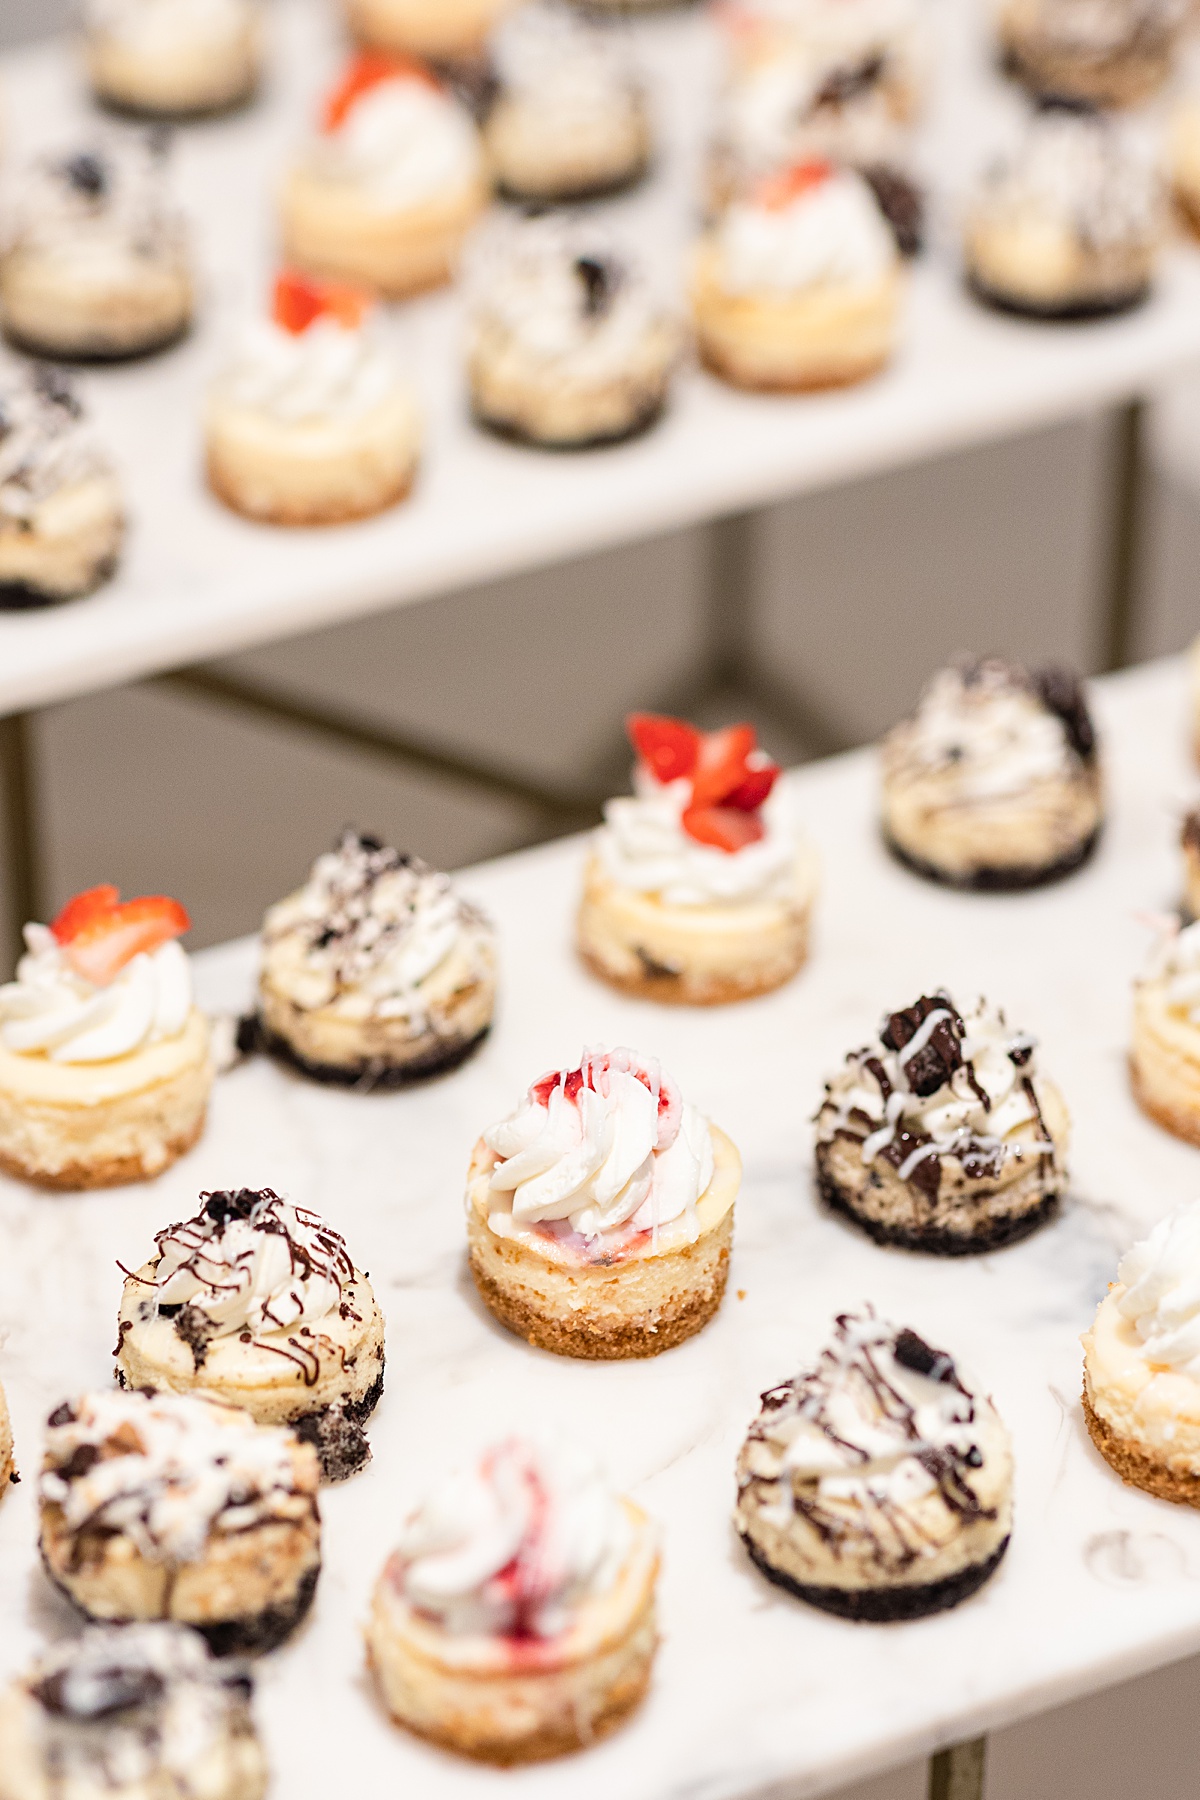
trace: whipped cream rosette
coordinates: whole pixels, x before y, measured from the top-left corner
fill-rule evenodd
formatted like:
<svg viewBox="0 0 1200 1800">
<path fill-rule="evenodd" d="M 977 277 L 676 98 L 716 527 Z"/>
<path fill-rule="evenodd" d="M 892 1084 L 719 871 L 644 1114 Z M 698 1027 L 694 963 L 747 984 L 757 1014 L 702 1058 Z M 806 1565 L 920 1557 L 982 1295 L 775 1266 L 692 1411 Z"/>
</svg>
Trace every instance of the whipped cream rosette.
<svg viewBox="0 0 1200 1800">
<path fill-rule="evenodd" d="M 153 1177 L 193 1144 L 202 1130 L 213 1076 L 207 1023 L 193 1002 L 190 962 L 176 938 L 189 928 L 188 915 L 178 901 L 158 895 L 120 902 L 117 888 L 104 884 L 74 897 L 49 926 L 32 923 L 25 927 L 26 950 L 12 981 L 0 987 L 0 1169 L 48 1187 L 88 1188 Z"/>
<path fill-rule="evenodd" d="M 753 1561 L 769 1579 L 813 1605 L 843 1617 L 881 1622 L 922 1616 L 958 1605 L 993 1574 L 1006 1550 L 1011 1530 L 1013 1461 L 1009 1435 L 991 1403 L 970 1385 L 952 1357 L 909 1328 L 898 1329 L 868 1310 L 838 1316 L 831 1339 L 812 1368 L 765 1392 L 738 1459 L 735 1523 Z"/>
<path fill-rule="evenodd" d="M 999 34 L 1006 65 L 1036 97 L 1098 107 L 1139 105 L 1166 83 L 1178 44 L 1187 27 L 1190 11 L 1187 0 L 1003 0 L 999 17 Z"/>
<path fill-rule="evenodd" d="M 256 1035 L 268 1051 L 317 1080 L 368 1090 L 401 1086 L 455 1068 L 475 1050 L 489 1031 L 495 1003 L 496 959 L 493 927 L 481 912 L 457 893 L 449 877 L 367 835 L 346 831 L 333 851 L 318 858 L 304 887 L 269 910 L 264 921 Z"/>
<path fill-rule="evenodd" d="M 580 953 L 594 973 L 623 990 L 666 1001 L 708 1005 L 764 992 L 792 978 L 807 956 L 811 911 L 817 884 L 816 858 L 792 819 L 788 794 L 776 785 L 780 770 L 758 746 L 753 728 L 744 724 L 705 734 L 682 720 L 633 713 L 626 725 L 637 755 L 631 796 L 609 801 L 586 868 L 576 935 Z"/>
<path fill-rule="evenodd" d="M 175 118 L 225 109 L 248 99 L 259 80 L 262 49 L 262 11 L 258 0 L 85 0 L 82 12 L 84 58 L 95 96 L 123 109 L 162 118 Z"/>
<path fill-rule="evenodd" d="M 1133 1091 L 1141 1107 L 1160 1124 L 1178 1136 L 1200 1145 L 1200 924 L 1194 923 L 1181 930 L 1175 918 L 1164 920 L 1141 978 L 1135 983 L 1130 1068 Z"/>
<path fill-rule="evenodd" d="M 268 1649 L 282 1640 L 309 1608 L 320 1567 L 320 1521 L 317 1503 L 318 1465 L 312 1448 L 286 1429 L 259 1427 L 248 1413 L 213 1397 L 112 1389 L 85 1394 L 63 1404 L 50 1416 L 38 1489 L 41 1553 L 51 1580 L 90 1618 L 107 1621 L 166 1619 L 196 1627 L 216 1654 Z"/>
<path fill-rule="evenodd" d="M 288 1203 L 270 1189 L 204 1193 L 199 1215 L 156 1234 L 154 1256 L 126 1278 L 118 1325 L 117 1375 L 128 1389 L 151 1387 L 210 1393 L 244 1409 L 263 1425 L 287 1425 L 317 1449 L 325 1479 L 339 1481 L 363 1466 L 371 1454 L 364 1427 L 383 1391 L 385 1326 L 367 1277 L 356 1268 L 342 1237 L 314 1212 Z"/>
<path fill-rule="evenodd" d="M 319 132 L 289 171 L 282 194 L 282 232 L 288 261 L 315 275 L 358 282 L 391 298 L 402 298 L 448 280 L 465 236 L 486 202 L 487 188 L 480 135 L 465 108 L 429 69 L 411 58 L 364 50 L 353 60 L 326 101 Z"/>
<path fill-rule="evenodd" d="M 214 1661 L 198 1633 L 180 1625 L 156 1623 L 122 1626 L 96 1625 L 51 1647 L 0 1695 L 0 1800 L 51 1800 L 52 1795 L 68 1793 L 76 1800 L 139 1800 L 153 1792 L 194 1800 L 264 1800 L 268 1770 L 251 1714 L 251 1677 Z"/>
<path fill-rule="evenodd" d="M 822 1199 L 880 1242 L 949 1256 L 982 1252 L 1023 1237 L 1051 1217 L 1066 1186 L 1069 1119 L 1059 1091 L 1038 1067 L 1035 1037 L 1009 1026 L 1002 1011 L 982 999 L 962 1012 L 943 989 L 885 1017 L 876 1040 L 848 1055 L 843 1068 L 830 1078 L 816 1120 L 816 1169 Z"/>
<path fill-rule="evenodd" d="M 676 1084 L 655 1060 L 626 1049 L 592 1049 L 575 1066 L 553 1071 L 536 1081 L 514 1112 L 485 1131 L 472 1154 L 466 1199 L 470 1263 L 480 1294 L 502 1323 L 534 1344 L 566 1354 L 597 1359 L 653 1355 L 696 1333 L 718 1309 L 726 1283 L 741 1158 L 726 1136 L 681 1095 Z"/>
<path fill-rule="evenodd" d="M 399 1723 L 466 1754 L 506 1762 L 550 1755 L 590 1743 L 620 1722 L 645 1693 L 656 1643 L 654 1592 L 658 1566 L 656 1534 L 640 1507 L 614 1493 L 591 1459 L 559 1441 L 512 1438 L 489 1447 L 475 1464 L 444 1479 L 409 1519 L 377 1585 L 367 1636 L 368 1656 L 388 1709 Z"/>
<path fill-rule="evenodd" d="M 1033 670 L 996 658 L 962 660 L 935 675 L 922 694 L 914 713 L 891 730 L 882 745 L 882 828 L 886 844 L 897 858 L 924 876 L 956 886 L 1004 890 L 1036 886 L 1072 872 L 1091 856 L 1102 829 L 1104 800 L 1101 758 L 1084 688 L 1072 671 L 1056 667 Z"/>
</svg>

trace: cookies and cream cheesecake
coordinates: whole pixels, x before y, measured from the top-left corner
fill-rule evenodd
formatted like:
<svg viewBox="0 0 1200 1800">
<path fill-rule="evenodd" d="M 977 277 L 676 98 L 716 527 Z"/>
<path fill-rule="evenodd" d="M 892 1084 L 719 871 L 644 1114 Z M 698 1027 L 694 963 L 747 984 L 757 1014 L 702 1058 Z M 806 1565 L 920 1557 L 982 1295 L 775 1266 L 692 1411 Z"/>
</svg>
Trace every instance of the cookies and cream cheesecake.
<svg viewBox="0 0 1200 1800">
<path fill-rule="evenodd" d="M 263 1800 L 269 1775 L 251 1712 L 252 1683 L 248 1675 L 213 1660 L 201 1636 L 184 1626 L 159 1624 L 96 1625 L 51 1647 L 0 1695 L 0 1800 L 171 1800 Z"/>
<path fill-rule="evenodd" d="M 258 0 L 85 0 L 82 15 L 84 59 L 92 89 L 97 98 L 119 108 L 160 118 L 175 118 L 221 110 L 248 100 L 258 84 L 262 54 L 262 17 Z"/>
<path fill-rule="evenodd" d="M 315 1451 L 288 1430 L 258 1426 L 248 1413 L 205 1396 L 114 1389 L 78 1395 L 51 1413 L 38 1489 L 41 1557 L 50 1579 L 88 1618 L 108 1622 L 166 1620 L 195 1627 L 217 1655 L 266 1651 L 282 1641 L 309 1609 L 320 1568 L 319 1472 Z"/>
<path fill-rule="evenodd" d="M 373 316 L 369 297 L 360 290 L 284 271 L 275 282 L 271 317 L 247 325 L 230 361 L 211 386 L 205 412 L 206 464 L 210 488 L 232 508 L 252 518 L 289 526 L 334 523 L 375 514 L 405 497 L 412 484 L 420 450 L 421 426 L 414 396 Z"/>
<path fill-rule="evenodd" d="M 591 220 L 551 217 L 511 221 L 484 235 L 474 249 L 469 267 L 466 369 L 473 415 L 479 422 L 504 435 L 547 448 L 576 449 L 631 437 L 654 423 L 662 412 L 682 347 L 680 327 L 643 270 Z"/>
<path fill-rule="evenodd" d="M 979 298 L 1006 311 L 1048 320 L 1068 320 L 1117 314 L 1142 302 L 1150 291 L 1165 233 L 1165 214 L 1159 176 L 1134 143 L 1104 116 L 1050 106 L 1030 118 L 1024 138 L 1011 154 L 999 157 L 985 173 L 967 210 L 963 251 L 968 284 Z"/>
<path fill-rule="evenodd" d="M 499 21 L 519 4 L 521 0 L 343 0 L 343 9 L 349 30 L 362 44 L 389 52 L 412 55 L 451 68 L 479 62 L 485 54 L 488 36 Z"/>
<path fill-rule="evenodd" d="M 26 950 L 12 981 L 0 987 L 0 1170 L 50 1188 L 85 1189 L 153 1178 L 195 1143 L 203 1128 L 213 1077 L 207 1021 L 194 1004 L 190 963 L 177 938 L 189 928 L 188 914 L 176 900 L 153 895 L 121 903 L 117 888 L 105 884 L 74 897 L 50 925 L 25 925 Z"/>
<path fill-rule="evenodd" d="M 1143 1110 L 1172 1133 L 1200 1146 L 1200 922 L 1180 930 L 1173 920 L 1161 930 L 1142 976 L 1135 985 L 1130 1065 L 1133 1092 Z"/>
<path fill-rule="evenodd" d="M 269 910 L 264 921 L 257 1018 L 250 1033 L 266 1050 L 317 1080 L 368 1090 L 401 1086 L 457 1068 L 476 1048 L 490 1029 L 495 1002 L 496 962 L 494 930 L 484 914 L 457 893 L 449 877 L 367 835 L 347 830 L 333 851 L 317 859 L 304 886 Z"/>
<path fill-rule="evenodd" d="M 521 200 L 552 202 L 577 201 L 624 188 L 645 173 L 651 149 L 650 125 L 644 97 L 623 39 L 585 19 L 561 0 L 534 0 L 500 25 L 490 41 L 490 61 L 496 85 L 484 124 L 484 141 L 493 178 L 502 193 Z"/>
<path fill-rule="evenodd" d="M 732 203 L 696 247 L 691 274 L 692 315 L 701 357 L 711 371 L 736 385 L 752 389 L 800 391 L 855 383 L 882 370 L 895 348 L 903 283 L 896 241 L 871 187 L 856 171 L 811 158 L 766 176 Z"/>
<path fill-rule="evenodd" d="M 125 530 L 121 491 L 109 459 L 92 432 L 73 386 L 61 372 L 46 364 L 14 365 L 0 367 L 0 611 L 44 606 L 86 594 L 107 579 L 116 567 Z"/>
<path fill-rule="evenodd" d="M 908 1328 L 897 1329 L 870 1310 L 838 1316 L 831 1340 L 811 1369 L 765 1392 L 738 1459 L 735 1524 L 753 1561 L 768 1579 L 815 1606 L 848 1619 L 881 1622 L 916 1618 L 953 1607 L 977 1591 L 996 1569 L 1007 1548 L 1012 1526 L 1013 1455 L 1009 1434 L 991 1402 L 972 1387 L 951 1356 Z"/>
<path fill-rule="evenodd" d="M 757 746 L 754 728 L 744 724 L 705 734 L 682 720 L 633 713 L 626 725 L 637 755 L 631 796 L 610 801 L 587 864 L 577 930 L 579 951 L 591 971 L 624 991 L 663 1001 L 702 1004 L 729 1002 L 768 991 L 791 979 L 806 959 L 817 880 L 817 858 L 794 824 L 787 794 L 775 786 L 780 770 Z"/>
<path fill-rule="evenodd" d="M 1003 0 L 998 22 L 1002 54 L 1007 67 L 1035 96 L 1070 100 L 1100 107 L 1138 106 L 1152 96 L 1167 82 L 1177 46 L 1190 18 L 1187 0 Z"/>
<path fill-rule="evenodd" d="M 309 1209 L 288 1204 L 270 1189 L 204 1193 L 199 1215 L 158 1232 L 153 1257 L 126 1278 L 119 1316 L 116 1370 L 121 1386 L 205 1393 L 245 1410 L 262 1426 L 286 1426 L 317 1451 L 325 1480 L 341 1480 L 361 1469 L 371 1456 L 364 1425 L 383 1394 L 384 1322 L 366 1275 L 356 1268 L 341 1235 Z"/>
<path fill-rule="evenodd" d="M 0 259 L 0 325 L 19 349 L 52 357 L 120 359 L 148 353 L 175 341 L 188 327 L 193 309 L 193 289 L 184 221 L 167 194 L 162 144 L 129 137 L 65 156 L 43 156 L 25 172 Z"/>
<path fill-rule="evenodd" d="M 963 1012 L 943 990 L 883 1019 L 878 1038 L 847 1056 L 844 1066 L 829 1079 L 816 1122 L 816 1162 L 819 1191 L 827 1204 L 866 1231 L 876 1242 L 950 1256 L 983 1252 L 1023 1238 L 1053 1215 L 1067 1183 L 1068 1114 L 1056 1086 L 1038 1069 L 1035 1037 L 1009 1026 L 1002 1012 L 982 999 Z"/>
<path fill-rule="evenodd" d="M 658 1567 L 656 1532 L 638 1505 L 614 1493 L 590 1459 L 559 1440 L 536 1442 L 512 1438 L 489 1447 L 474 1465 L 444 1480 L 406 1522 L 398 1545 L 379 1577 L 366 1634 L 368 1657 L 385 1704 L 398 1723 L 457 1752 L 497 1763 L 524 1762 L 586 1747 L 621 1723 L 647 1692 L 656 1645 L 655 1590 Z"/>
<path fill-rule="evenodd" d="M 922 875 L 954 886 L 1003 890 L 1036 886 L 1072 872 L 1093 853 L 1104 821 L 1103 775 L 1096 734 L 1083 685 L 1071 671 L 1053 666 L 1035 671 L 997 658 L 965 659 L 937 673 L 924 690 L 914 712 L 890 731 L 881 747 L 882 829 L 886 845 L 899 860 Z"/>
<path fill-rule="evenodd" d="M 466 1199 L 469 1261 L 481 1297 L 501 1323 L 539 1348 L 591 1360 L 654 1356 L 698 1332 L 717 1311 L 725 1290 L 741 1164 L 735 1145 L 690 1102 L 658 1062 L 627 1049 L 585 1051 L 578 1064 L 549 1072 L 533 1084 L 515 1111 L 486 1130 L 471 1153 Z"/>
<path fill-rule="evenodd" d="M 425 66 L 405 57 L 365 50 L 352 62 L 324 105 L 320 131 L 287 173 L 281 196 L 283 243 L 287 261 L 316 275 L 360 283 L 392 299 L 404 298 L 449 280 L 466 236 L 486 204 L 488 189 L 482 146 L 474 122 L 459 101 Z"/>
<path fill-rule="evenodd" d="M 1094 1445 L 1124 1481 L 1168 1501 L 1200 1507 L 1200 1201 L 1180 1205 L 1126 1252 L 1089 1331 L 1084 1334 L 1083 1414 Z"/>
</svg>

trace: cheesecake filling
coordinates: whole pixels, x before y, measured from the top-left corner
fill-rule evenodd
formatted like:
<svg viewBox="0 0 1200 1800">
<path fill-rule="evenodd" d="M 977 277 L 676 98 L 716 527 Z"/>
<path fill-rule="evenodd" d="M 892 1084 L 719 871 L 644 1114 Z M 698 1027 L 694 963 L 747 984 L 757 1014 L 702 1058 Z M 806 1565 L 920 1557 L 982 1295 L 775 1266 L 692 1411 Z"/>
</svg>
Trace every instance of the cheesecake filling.
<svg viewBox="0 0 1200 1800">
<path fill-rule="evenodd" d="M 835 171 L 829 163 L 803 163 L 764 179 L 751 196 L 731 204 L 716 229 L 721 285 L 730 295 L 792 295 L 814 289 L 870 286 L 885 280 L 897 264 L 895 241 L 868 183 L 852 170 Z"/>
<path fill-rule="evenodd" d="M 181 1037 L 192 1015 L 193 999 L 190 963 L 180 944 L 173 940 L 134 956 L 106 985 L 93 982 L 73 967 L 68 950 L 47 926 L 31 923 L 25 926 L 26 953 L 19 962 L 15 980 L 0 987 L 0 1045 L 17 1056 L 42 1057 L 55 1064 L 91 1064 L 108 1062 Z"/>
<path fill-rule="evenodd" d="M 985 175 L 975 203 L 976 226 L 1012 227 L 1066 234 L 1088 253 L 1102 255 L 1116 252 L 1146 255 L 1156 246 L 1164 227 L 1161 184 L 1155 170 L 1130 139 L 1101 115 L 1055 107 L 1036 114 L 1029 122 L 1024 139 L 1013 154 L 997 161 Z"/>
<path fill-rule="evenodd" d="M 296 425 L 321 420 L 354 421 L 372 412 L 390 398 L 403 383 L 394 355 L 369 326 L 349 328 L 329 316 L 321 316 L 297 333 L 267 319 L 249 321 L 241 334 L 228 367 L 216 384 L 214 398 L 223 403 L 260 413 L 283 425 Z"/>
<path fill-rule="evenodd" d="M 66 374 L 45 364 L 6 370 L 0 386 L 0 528 L 34 529 L 39 509 L 52 497 L 96 476 L 112 481 L 111 465 L 84 419 L 83 409 Z"/>
<path fill-rule="evenodd" d="M 190 53 L 210 55 L 224 51 L 239 51 L 256 19 L 256 10 L 249 0 L 85 0 L 82 17 L 87 33 L 112 38 L 139 55 L 169 59 Z"/>
<path fill-rule="evenodd" d="M 107 140 L 103 145 L 64 156 L 44 156 L 31 166 L 23 183 L 10 238 L 13 250 L 49 258 L 65 276 L 99 286 L 106 282 L 125 283 L 157 265 L 180 265 L 185 254 L 185 228 L 182 216 L 168 197 L 165 178 L 165 140 L 158 132 Z"/>
<path fill-rule="evenodd" d="M 569 140 L 576 132 L 591 137 L 599 126 L 620 129 L 628 115 L 640 111 L 640 91 L 623 39 L 580 18 L 566 6 L 535 0 L 501 23 L 490 40 L 494 71 L 502 94 L 536 106 L 546 128 Z"/>
<path fill-rule="evenodd" d="M 476 129 L 466 111 L 431 77 L 416 73 L 393 73 L 365 88 L 317 140 L 310 153 L 310 171 L 321 177 L 353 185 L 380 209 L 410 209 L 479 180 L 481 155 Z"/>
</svg>

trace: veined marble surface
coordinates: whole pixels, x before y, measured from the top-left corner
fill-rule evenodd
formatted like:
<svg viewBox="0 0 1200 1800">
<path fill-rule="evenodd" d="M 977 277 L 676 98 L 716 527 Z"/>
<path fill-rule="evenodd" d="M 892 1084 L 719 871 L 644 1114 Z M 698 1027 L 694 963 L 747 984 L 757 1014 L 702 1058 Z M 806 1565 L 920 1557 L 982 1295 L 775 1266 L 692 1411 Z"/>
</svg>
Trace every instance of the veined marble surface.
<svg viewBox="0 0 1200 1800">
<path fill-rule="evenodd" d="M 219 1081 L 205 1139 L 157 1184 L 74 1199 L 41 1195 L 0 1179 L 0 1374 L 9 1394 L 24 1482 L 0 1504 L 0 1677 L 74 1622 L 42 1577 L 36 1554 L 34 1492 L 42 1419 L 70 1391 L 109 1380 L 122 1261 L 136 1267 L 159 1226 L 192 1213 L 200 1188 L 270 1184 L 329 1216 L 369 1272 L 388 1320 L 388 1389 L 371 1428 L 376 1460 L 363 1476 L 325 1495 L 325 1566 L 312 1619 L 294 1641 L 259 1667 L 259 1707 L 281 1800 L 321 1800 L 332 1789 L 463 1800 L 500 1792 L 547 1800 L 569 1782 L 573 1800 L 697 1800 L 813 1794 L 1200 1649 L 1200 1516 L 1125 1488 L 1091 1448 L 1081 1420 L 1079 1339 L 1126 1243 L 1200 1186 L 1200 1155 L 1139 1115 L 1125 1078 L 1131 984 L 1150 934 L 1138 914 L 1172 907 L 1179 893 L 1178 817 L 1194 786 L 1182 665 L 1167 662 L 1100 684 L 1096 696 L 1110 774 L 1111 826 L 1091 867 L 1033 896 L 961 896 L 923 883 L 889 861 L 874 835 L 874 754 L 863 751 L 795 775 L 797 812 L 822 852 L 823 880 L 812 964 L 782 993 L 734 1007 L 691 1013 L 626 1000 L 593 982 L 572 958 L 571 925 L 585 845 L 576 838 L 467 872 L 461 885 L 497 919 L 502 943 L 503 1006 L 491 1041 L 462 1072 L 410 1094 L 358 1096 L 316 1088 L 264 1061 L 246 1064 Z M 360 1634 L 371 1586 L 405 1514 L 433 1477 L 503 1430 L 537 1421 L 584 1436 L 663 1527 L 662 1646 L 648 1704 L 616 1737 L 566 1763 L 499 1775 L 424 1746 L 387 1722 L 364 1674 Z M 534 1351 L 499 1329 L 475 1298 L 465 1264 L 462 1189 L 472 1141 L 542 1071 L 601 1041 L 654 1052 L 740 1147 L 746 1164 L 729 1293 L 720 1315 L 697 1339 L 650 1362 L 584 1365 Z M 834 1621 L 768 1586 L 747 1562 L 730 1527 L 734 1456 L 761 1389 L 789 1375 L 820 1346 L 834 1312 L 866 1301 L 954 1352 L 992 1393 L 1016 1440 L 1017 1520 L 1008 1559 L 985 1591 L 952 1614 L 881 1628 Z M 943 982 L 962 998 L 983 990 L 1042 1040 L 1042 1065 L 1061 1084 L 1074 1118 L 1072 1198 L 1061 1219 L 1027 1243 L 978 1260 L 947 1261 L 882 1250 L 817 1210 L 811 1185 L 811 1121 L 825 1073 L 891 1009 Z M 213 1008 L 244 1007 L 251 994 L 255 946 L 239 942 L 197 958 L 202 1000 Z"/>
</svg>

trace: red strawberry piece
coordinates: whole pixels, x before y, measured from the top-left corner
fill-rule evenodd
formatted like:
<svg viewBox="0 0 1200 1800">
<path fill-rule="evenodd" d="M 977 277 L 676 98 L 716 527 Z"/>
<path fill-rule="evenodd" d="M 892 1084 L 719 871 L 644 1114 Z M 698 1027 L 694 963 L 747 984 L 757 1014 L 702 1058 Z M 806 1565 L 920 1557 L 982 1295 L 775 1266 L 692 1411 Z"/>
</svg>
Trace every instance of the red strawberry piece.
<svg viewBox="0 0 1200 1800">
<path fill-rule="evenodd" d="M 700 806 L 720 803 L 744 782 L 749 772 L 747 759 L 756 747 L 756 734 L 752 725 L 742 724 L 704 735 L 693 781 L 693 804 Z"/>
<path fill-rule="evenodd" d="M 693 806 L 683 812 L 682 821 L 684 831 L 696 841 L 716 848 L 728 853 L 733 853 L 762 838 L 766 834 L 763 822 L 757 813 L 742 811 L 730 806 Z"/>
<path fill-rule="evenodd" d="M 626 730 L 639 757 L 661 784 L 691 775 L 696 765 L 703 735 L 689 723 L 666 716 L 634 713 L 627 717 Z"/>
<path fill-rule="evenodd" d="M 107 986 L 137 954 L 154 950 L 188 930 L 191 922 L 186 911 L 179 902 L 164 896 L 146 896 L 131 900 L 94 916 L 78 930 L 64 947 L 67 959 L 77 972 L 97 986 Z"/>
<path fill-rule="evenodd" d="M 50 929 L 59 944 L 67 944 L 91 921 L 114 910 L 119 902 L 119 888 L 110 884 L 102 884 L 79 893 L 69 900 L 51 923 Z"/>
<path fill-rule="evenodd" d="M 753 198 L 758 205 L 766 210 L 781 211 L 802 195 L 820 186 L 833 175 L 833 165 L 826 160 L 814 158 L 799 162 L 763 178 L 755 188 Z"/>
<path fill-rule="evenodd" d="M 360 52 L 349 64 L 338 84 L 326 99 L 322 114 L 321 124 L 323 132 L 332 133 L 341 127 L 356 102 L 365 94 L 384 82 L 395 80 L 415 80 L 440 91 L 441 85 L 429 69 L 417 59 L 403 55 L 370 50 Z"/>
<path fill-rule="evenodd" d="M 317 317 L 332 316 L 346 328 L 353 329 L 360 324 L 370 304 L 370 298 L 365 292 L 348 284 L 320 282 L 295 271 L 285 270 L 276 279 L 273 296 L 272 315 L 276 324 L 293 335 L 300 335 Z"/>
<path fill-rule="evenodd" d="M 768 798 L 781 771 L 777 765 L 768 764 L 760 768 L 751 768 L 743 781 L 723 798 L 722 804 L 747 813 L 756 811 Z"/>
</svg>

